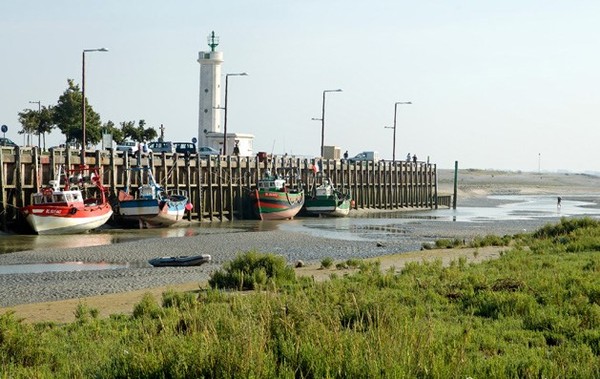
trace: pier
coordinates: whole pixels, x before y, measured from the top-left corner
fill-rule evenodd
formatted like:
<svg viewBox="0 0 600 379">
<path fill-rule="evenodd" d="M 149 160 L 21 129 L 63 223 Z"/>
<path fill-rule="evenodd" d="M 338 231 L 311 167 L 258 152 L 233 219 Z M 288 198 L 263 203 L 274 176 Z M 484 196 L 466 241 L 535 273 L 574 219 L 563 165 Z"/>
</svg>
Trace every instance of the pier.
<svg viewBox="0 0 600 379">
<path fill-rule="evenodd" d="M 115 199 L 119 190 L 123 190 L 128 180 L 128 168 L 137 165 L 147 165 L 153 168 L 155 178 L 166 189 L 187 190 L 193 207 L 187 216 L 189 220 L 206 221 L 227 221 L 254 217 L 246 199 L 249 192 L 254 190 L 256 183 L 266 170 L 286 176 L 290 185 L 302 185 L 307 193 L 325 178 L 329 178 L 337 187 L 351 189 L 354 209 L 394 210 L 404 208 L 435 209 L 439 206 L 450 206 L 450 196 L 438 194 L 436 165 L 427 162 L 389 161 L 372 162 L 374 161 L 351 162 L 340 160 L 324 160 L 285 156 L 258 155 L 254 157 L 230 156 L 201 157 L 197 155 L 155 154 L 134 157 L 112 150 L 87 150 L 85 158 L 86 165 L 101 167 L 103 184 L 109 189 L 110 199 Z M 37 148 L 20 148 L 2 147 L 0 157 L 0 227 L 5 231 L 9 223 L 18 217 L 18 208 L 30 203 L 32 194 L 48 184 L 55 177 L 60 166 L 73 167 L 81 163 L 80 151 L 73 149 L 51 149 L 47 152 L 42 152 Z M 136 188 L 136 183 L 132 181 L 132 188 Z"/>
</svg>

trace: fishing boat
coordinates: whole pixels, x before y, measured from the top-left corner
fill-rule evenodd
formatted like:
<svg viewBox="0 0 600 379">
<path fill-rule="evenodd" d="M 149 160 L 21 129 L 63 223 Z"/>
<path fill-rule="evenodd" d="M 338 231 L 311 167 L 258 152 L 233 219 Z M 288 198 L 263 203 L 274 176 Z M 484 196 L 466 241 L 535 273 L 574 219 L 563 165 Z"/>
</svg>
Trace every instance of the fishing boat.
<svg viewBox="0 0 600 379">
<path fill-rule="evenodd" d="M 146 166 L 140 167 L 133 167 L 129 169 L 127 185 L 124 190 L 120 190 L 118 194 L 118 215 L 125 220 L 136 221 L 141 228 L 162 227 L 170 226 L 184 219 L 185 211 L 191 209 L 191 205 L 186 191 L 180 190 L 166 190 L 157 183 L 153 175 L 151 167 Z M 138 186 L 135 192 L 132 188 L 132 182 L 137 181 Z"/>
<path fill-rule="evenodd" d="M 305 199 L 305 208 L 308 213 L 325 216 L 342 217 L 347 216 L 351 208 L 352 200 L 351 195 L 349 191 L 339 191 L 329 179 L 325 179 L 321 185 L 314 187 L 312 194 Z"/>
<path fill-rule="evenodd" d="M 106 223 L 113 213 L 112 208 L 107 199 L 107 189 L 103 186 L 98 168 L 93 168 L 86 165 L 80 165 L 77 169 L 64 170 L 62 166 L 58 169 L 55 179 L 49 181 L 49 186 L 44 187 L 32 195 L 32 204 L 22 207 L 20 211 L 27 222 L 36 233 L 41 235 L 50 234 L 59 234 L 82 233 L 99 227 Z"/>
<path fill-rule="evenodd" d="M 148 261 L 152 266 L 157 267 L 180 266 L 199 266 L 203 264 L 207 263 L 211 261 L 211 256 L 207 254 L 201 254 L 203 255 L 187 256 L 168 256 L 156 258 L 152 259 Z"/>
<path fill-rule="evenodd" d="M 258 181 L 256 189 L 250 193 L 250 198 L 255 215 L 262 220 L 271 220 L 292 219 L 301 209 L 304 203 L 304 190 L 300 188 L 296 188 L 290 187 L 285 179 L 277 175 L 271 175 L 267 170 L 264 177 Z"/>
</svg>

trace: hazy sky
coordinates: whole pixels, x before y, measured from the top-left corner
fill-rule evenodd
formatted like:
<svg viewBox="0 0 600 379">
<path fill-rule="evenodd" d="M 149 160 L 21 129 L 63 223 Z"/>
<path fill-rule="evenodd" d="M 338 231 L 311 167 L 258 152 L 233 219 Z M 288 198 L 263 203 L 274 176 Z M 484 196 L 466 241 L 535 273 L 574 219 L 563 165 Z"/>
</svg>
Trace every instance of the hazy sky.
<svg viewBox="0 0 600 379">
<path fill-rule="evenodd" d="M 81 50 L 104 47 L 110 52 L 86 54 L 86 95 L 104 123 L 145 119 L 150 127 L 166 126 L 166 139 L 185 142 L 197 135 L 199 83 L 198 52 L 208 50 L 207 37 L 213 29 L 220 38 L 219 50 L 224 53 L 223 73 L 247 72 L 249 76 L 229 79 L 228 130 L 255 135 L 255 151 L 315 156 L 319 154 L 321 123 L 310 119 L 321 117 L 322 90 L 342 88 L 344 92 L 327 94 L 325 143 L 348 151 L 351 156 L 365 150 L 377 150 L 383 158 L 392 158 L 392 129 L 395 101 L 412 101 L 412 105 L 398 105 L 396 158 L 404 158 L 408 152 L 450 169 L 456 160 L 462 168 L 491 168 L 530 171 L 563 169 L 577 172 L 600 169 L 600 3 L 596 0 L 409 1 L 399 0 L 308 0 L 132 1 L 114 0 L 92 1 L 5 1 L 0 4 L 1 80 L 0 123 L 10 126 L 7 137 L 23 144 L 17 113 L 26 108 L 38 109 L 30 100 L 54 106 L 71 78 L 81 84 Z M 49 146 L 65 142 L 60 132 L 50 135 Z"/>
</svg>

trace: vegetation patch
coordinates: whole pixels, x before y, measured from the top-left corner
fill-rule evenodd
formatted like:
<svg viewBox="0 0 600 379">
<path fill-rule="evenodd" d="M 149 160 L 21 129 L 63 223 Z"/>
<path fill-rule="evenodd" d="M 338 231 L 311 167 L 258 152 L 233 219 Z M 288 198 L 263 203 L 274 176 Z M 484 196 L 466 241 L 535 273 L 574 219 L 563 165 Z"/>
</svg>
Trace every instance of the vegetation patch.
<svg viewBox="0 0 600 379">
<path fill-rule="evenodd" d="M 148 295 L 135 308 L 132 316 L 116 315 L 108 319 L 99 319 L 83 304 L 78 307 L 78 320 L 70 324 L 24 324 L 11 313 L 0 316 L 0 371 L 3 377 L 186 378 L 190 377 L 315 378 L 349 377 L 456 378 L 600 378 L 600 281 L 598 252 L 592 249 L 567 250 L 568 245 L 595 246 L 600 240 L 600 226 L 563 219 L 569 225 L 556 225 L 541 232 L 520 236 L 500 258 L 470 265 L 464 257 L 444 266 L 440 260 L 408 263 L 399 273 L 392 269 L 383 271 L 378 263 L 356 262 L 356 274 L 333 276 L 328 281 L 296 280 L 281 257 L 253 252 L 242 254 L 211 278 L 211 288 L 194 293 L 165 292 L 161 305 Z M 224 288 L 261 289 L 242 294 L 220 290 Z M 565 244 L 553 242 L 564 237 Z"/>
<path fill-rule="evenodd" d="M 232 261 L 224 264 L 222 268 L 213 273 L 209 279 L 209 285 L 213 288 L 245 290 L 250 290 L 264 288 L 268 285 L 272 287 L 277 287 L 296 282 L 295 271 L 287 265 L 283 257 L 251 251 L 239 255 Z"/>
</svg>

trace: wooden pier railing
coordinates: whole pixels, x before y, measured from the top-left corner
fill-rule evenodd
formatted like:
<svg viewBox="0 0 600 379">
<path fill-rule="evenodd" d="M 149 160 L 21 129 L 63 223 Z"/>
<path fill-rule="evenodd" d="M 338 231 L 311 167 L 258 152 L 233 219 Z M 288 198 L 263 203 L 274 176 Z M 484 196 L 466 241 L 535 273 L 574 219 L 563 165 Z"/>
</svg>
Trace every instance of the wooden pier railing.
<svg viewBox="0 0 600 379">
<path fill-rule="evenodd" d="M 231 220 L 238 218 L 250 218 L 252 213 L 247 204 L 246 197 L 266 170 L 286 175 L 292 185 L 303 185 L 307 191 L 324 178 L 329 178 L 337 187 L 351 189 L 356 209 L 436 208 L 440 206 L 449 206 L 447 197 L 438 196 L 436 164 L 421 162 L 351 162 L 336 160 L 318 160 L 285 156 L 249 157 L 227 156 L 200 157 L 196 155 L 156 154 L 140 157 L 133 157 L 111 150 L 86 151 L 86 164 L 101 167 L 103 183 L 110 189 L 110 195 L 115 196 L 127 183 L 127 168 L 136 165 L 148 165 L 152 167 L 157 181 L 167 189 L 180 189 L 188 191 L 193 207 L 189 214 L 189 218 L 202 221 Z M 2 147 L 0 155 L 0 221 L 2 229 L 18 215 L 18 208 L 30 202 L 32 194 L 53 179 L 59 166 L 74 167 L 80 163 L 80 150 L 55 149 L 42 153 L 36 148 L 16 148 Z M 316 175 L 314 165 L 319 168 Z"/>
</svg>

